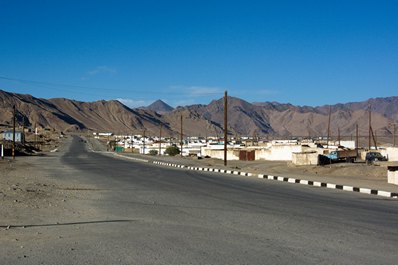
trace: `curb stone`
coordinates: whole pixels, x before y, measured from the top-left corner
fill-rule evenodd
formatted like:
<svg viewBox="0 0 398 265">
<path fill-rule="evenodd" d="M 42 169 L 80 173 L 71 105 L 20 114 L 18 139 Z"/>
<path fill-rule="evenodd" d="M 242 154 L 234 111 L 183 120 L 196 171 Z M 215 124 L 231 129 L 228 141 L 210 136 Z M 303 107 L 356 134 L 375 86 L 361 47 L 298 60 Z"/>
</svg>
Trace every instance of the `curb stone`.
<svg viewBox="0 0 398 265">
<path fill-rule="evenodd" d="M 181 168 L 185 168 L 189 170 L 200 171 L 207 171 L 228 174 L 244 176 L 252 177 L 257 175 L 257 178 L 277 181 L 311 186 L 328 188 L 360 193 L 371 195 L 375 195 L 384 197 L 398 199 L 398 193 L 384 191 L 380 190 L 366 188 L 347 186 L 349 185 L 342 185 L 330 183 L 314 181 L 307 180 L 296 178 L 291 178 L 280 176 L 276 176 L 264 174 L 256 174 L 237 171 L 211 168 L 194 167 L 169 163 L 158 161 L 153 161 L 154 164 L 158 165 L 174 167 Z M 141 158 L 136 160 L 142 160 Z"/>
<path fill-rule="evenodd" d="M 149 162 L 149 160 L 148 160 L 137 158 L 126 156 L 121 155 L 116 153 L 113 153 L 115 156 L 127 159 L 138 161 L 145 162 Z"/>
</svg>

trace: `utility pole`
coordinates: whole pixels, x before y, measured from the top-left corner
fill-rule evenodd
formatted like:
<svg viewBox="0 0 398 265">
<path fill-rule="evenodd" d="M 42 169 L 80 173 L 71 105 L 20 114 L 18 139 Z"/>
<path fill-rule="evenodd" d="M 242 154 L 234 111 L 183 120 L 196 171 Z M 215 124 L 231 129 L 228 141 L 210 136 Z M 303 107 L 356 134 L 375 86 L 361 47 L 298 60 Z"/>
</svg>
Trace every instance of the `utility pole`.
<svg viewBox="0 0 398 265">
<path fill-rule="evenodd" d="M 22 144 L 25 144 L 23 136 L 25 132 L 25 116 L 23 116 L 22 128 L 22 132 L 21 139 Z"/>
<path fill-rule="evenodd" d="M 181 113 L 180 120 L 180 150 L 181 148 L 180 153 L 181 158 L 183 155 L 183 117 Z"/>
<path fill-rule="evenodd" d="M 372 129 L 371 124 L 371 105 L 369 105 L 368 113 L 369 115 L 369 128 L 368 143 L 368 148 L 370 151 L 371 147 L 371 136 L 372 132 L 371 134 Z"/>
<path fill-rule="evenodd" d="M 394 124 L 393 127 L 393 147 L 397 146 L 396 145 L 396 124 Z"/>
<path fill-rule="evenodd" d="M 228 114 L 227 116 L 228 110 L 228 106 L 227 91 L 225 91 L 224 98 L 224 166 L 227 166 L 227 135 L 228 127 L 227 129 L 228 121 Z"/>
<path fill-rule="evenodd" d="M 358 124 L 356 124 L 356 156 L 358 157 L 359 142 L 359 135 Z"/>
<path fill-rule="evenodd" d="M 371 133 L 373 140 L 376 151 L 377 149 L 377 144 L 375 135 L 373 131 L 372 127 L 370 127 L 371 131 Z"/>
<path fill-rule="evenodd" d="M 143 132 L 143 153 L 145 156 L 145 134 L 146 130 L 144 127 Z"/>
<path fill-rule="evenodd" d="M 329 142 L 330 132 L 331 116 L 331 106 L 329 106 L 329 115 L 328 122 L 327 137 L 327 148 L 329 148 Z"/>
<path fill-rule="evenodd" d="M 159 140 L 159 155 L 161 155 L 161 151 L 162 137 L 162 124 L 160 124 Z"/>
<path fill-rule="evenodd" d="M 38 148 L 37 139 L 37 127 L 36 122 L 34 126 L 35 127 L 34 131 L 35 129 L 35 148 Z"/>
<path fill-rule="evenodd" d="M 340 127 L 338 127 L 338 146 L 341 146 L 340 131 Z"/>
<path fill-rule="evenodd" d="M 16 107 L 14 104 L 13 109 L 13 136 L 12 153 L 12 158 L 15 159 L 15 149 L 16 145 L 15 141 L 16 131 Z"/>
</svg>

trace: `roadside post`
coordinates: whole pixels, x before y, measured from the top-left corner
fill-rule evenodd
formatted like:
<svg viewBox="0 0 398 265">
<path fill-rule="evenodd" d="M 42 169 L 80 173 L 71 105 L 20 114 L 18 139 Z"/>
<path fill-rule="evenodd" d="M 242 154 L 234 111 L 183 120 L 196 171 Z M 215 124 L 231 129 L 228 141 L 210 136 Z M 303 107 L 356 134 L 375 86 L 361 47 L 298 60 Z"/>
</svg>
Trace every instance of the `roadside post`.
<svg viewBox="0 0 398 265">
<path fill-rule="evenodd" d="M 5 145 L 1 144 L 1 158 L 3 161 L 4 157 L 4 146 Z"/>
</svg>

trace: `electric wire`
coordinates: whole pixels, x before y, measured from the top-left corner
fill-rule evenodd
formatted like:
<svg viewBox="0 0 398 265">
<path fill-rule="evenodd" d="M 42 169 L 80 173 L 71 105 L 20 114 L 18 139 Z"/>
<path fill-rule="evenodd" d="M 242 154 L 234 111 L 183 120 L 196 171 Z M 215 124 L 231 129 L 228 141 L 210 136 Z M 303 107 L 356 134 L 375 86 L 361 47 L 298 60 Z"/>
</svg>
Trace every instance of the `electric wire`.
<svg viewBox="0 0 398 265">
<path fill-rule="evenodd" d="M 118 92 L 127 93 L 144 93 L 145 95 L 152 94 L 158 95 L 161 94 L 168 95 L 168 97 L 177 98 L 189 95 L 189 96 L 194 97 L 206 96 L 217 95 L 221 95 L 223 92 L 212 92 L 190 93 L 189 89 L 180 88 L 181 91 L 172 91 L 176 89 L 153 90 L 153 89 L 142 90 L 138 89 L 128 89 L 112 88 L 98 87 L 84 86 L 68 84 L 55 83 L 49 82 L 24 79 L 8 77 L 4 76 L 0 76 L 0 79 L 3 80 L 36 86 L 43 88 L 43 87 L 51 89 L 61 89 L 64 91 L 77 92 L 82 94 L 93 95 L 98 95 L 98 91 Z M 146 99 L 141 97 L 135 97 L 135 99 Z M 93 92 L 86 91 L 91 89 Z"/>
</svg>

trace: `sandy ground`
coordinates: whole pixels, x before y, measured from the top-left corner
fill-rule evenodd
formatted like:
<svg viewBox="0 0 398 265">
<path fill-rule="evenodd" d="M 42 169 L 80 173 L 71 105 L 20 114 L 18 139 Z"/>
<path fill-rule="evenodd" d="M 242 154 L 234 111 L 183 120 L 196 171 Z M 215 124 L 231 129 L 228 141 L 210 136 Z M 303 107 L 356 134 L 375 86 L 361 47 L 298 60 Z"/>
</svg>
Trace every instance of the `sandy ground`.
<svg viewBox="0 0 398 265">
<path fill-rule="evenodd" d="M 60 177 L 60 169 L 59 154 L 50 153 L 46 156 L 26 157 L 16 157 L 16 160 L 0 160 L 0 246 L 7 246 L 5 255 L 10 256 L 16 255 L 20 258 L 25 258 L 34 253 L 35 242 L 61 241 L 66 239 L 68 234 L 61 229 L 52 229 L 56 227 L 61 228 L 74 223 L 93 219 L 97 214 L 94 208 L 90 206 L 89 202 L 98 199 L 98 193 L 91 192 L 95 187 L 81 183 L 78 179 L 70 178 L 65 178 L 65 173 Z M 64 167 L 63 171 L 71 170 Z"/>
<path fill-rule="evenodd" d="M 59 206 L 67 199 L 67 195 L 63 193 L 58 182 L 44 177 L 42 172 L 25 161 L 26 159 L 17 158 L 17 161 L 2 161 L 0 164 L 0 196 L 2 204 L 1 210 L 2 224 L 14 225 L 20 225 L 20 221 L 29 219 L 33 223 L 42 221 L 40 218 L 42 212 L 54 211 L 58 212 L 61 208 Z"/>
</svg>

